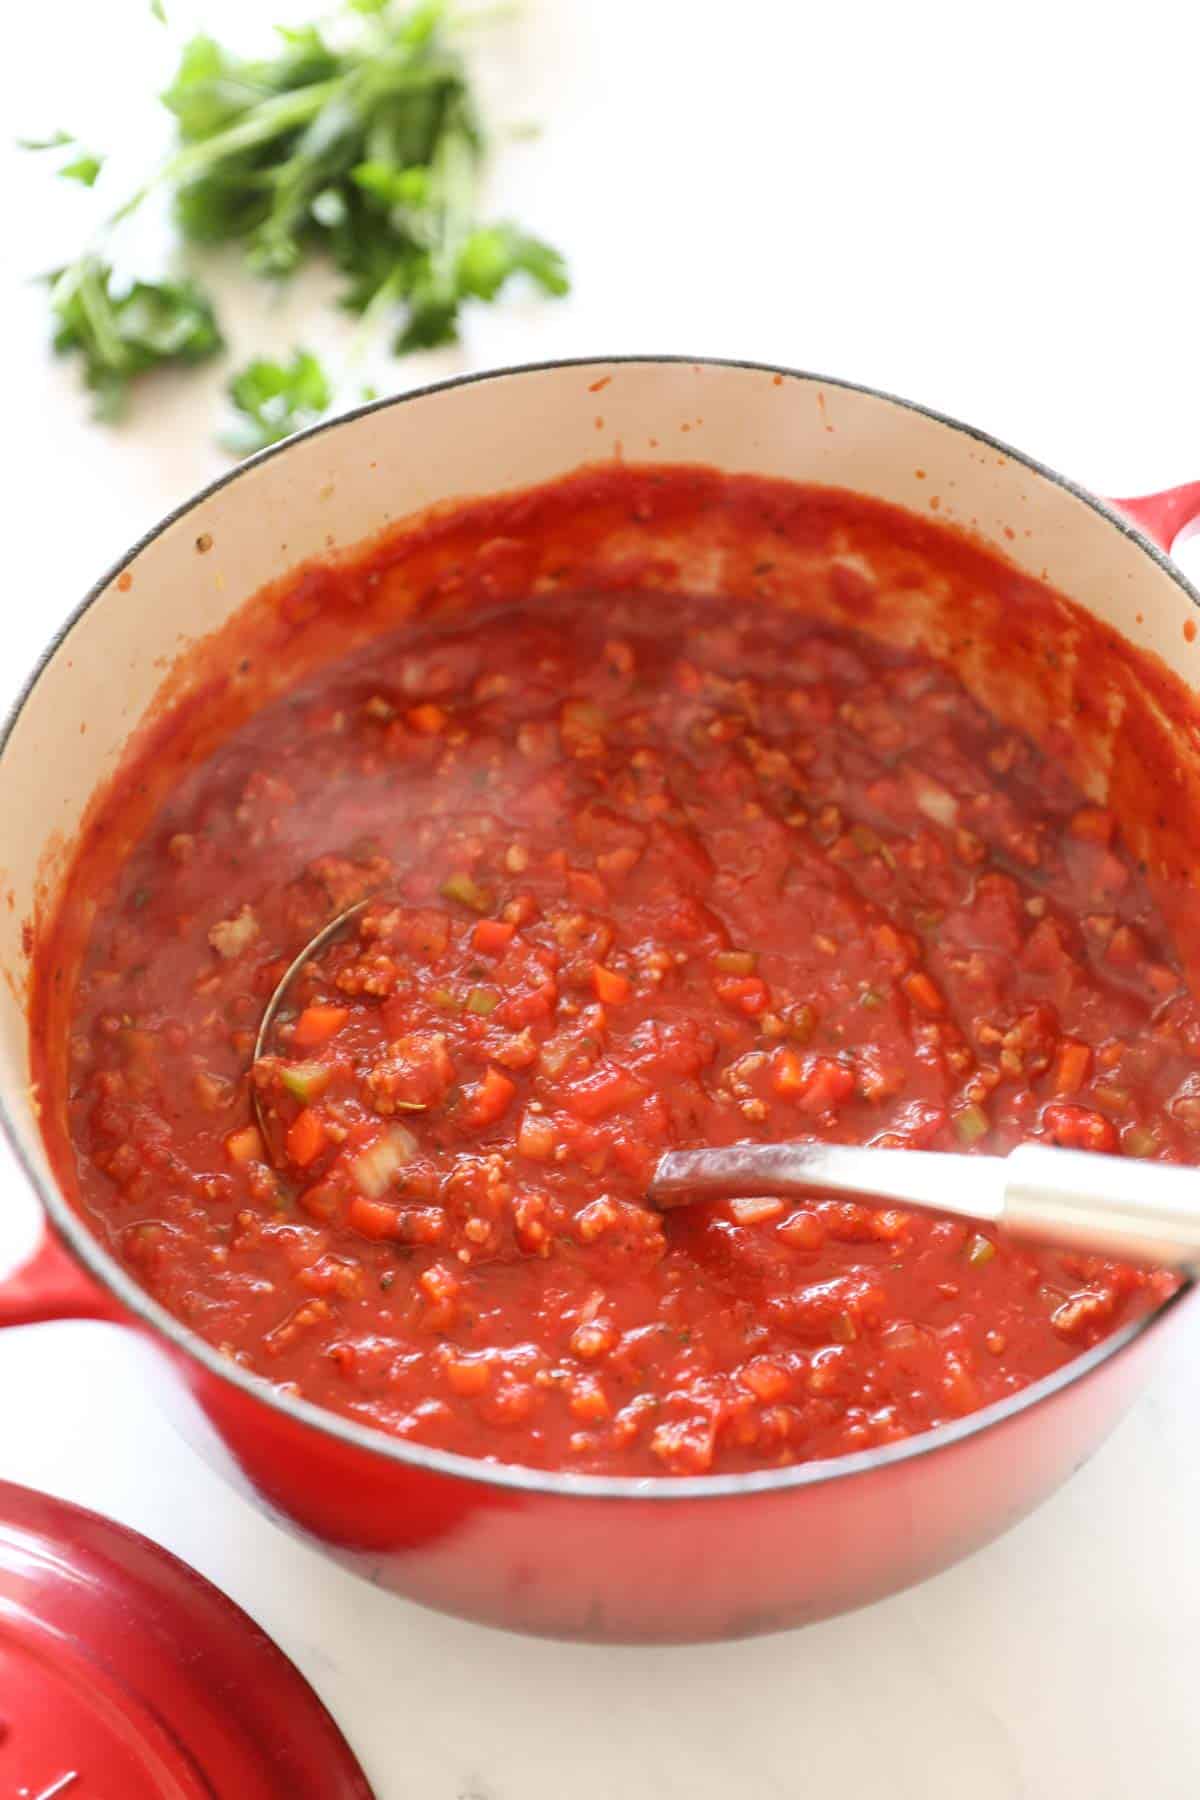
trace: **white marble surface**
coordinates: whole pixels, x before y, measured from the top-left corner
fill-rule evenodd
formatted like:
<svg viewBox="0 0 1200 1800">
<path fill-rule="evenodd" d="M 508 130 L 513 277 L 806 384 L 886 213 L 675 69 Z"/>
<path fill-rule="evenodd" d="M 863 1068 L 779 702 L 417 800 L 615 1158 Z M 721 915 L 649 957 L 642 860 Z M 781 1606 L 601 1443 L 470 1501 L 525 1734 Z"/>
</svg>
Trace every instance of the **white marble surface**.
<svg viewBox="0 0 1200 1800">
<path fill-rule="evenodd" d="M 1109 28 L 1105 11 L 1060 0 L 1012 0 L 1003 8 L 955 5 L 803 7 L 786 0 L 531 0 L 507 38 L 495 87 L 513 116 L 540 118 L 544 137 L 504 156 L 495 199 L 569 249 L 578 286 L 565 306 L 524 305 L 473 321 L 462 352 L 385 372 L 391 382 L 555 354 L 661 349 L 759 356 L 870 381 L 972 419 L 1108 492 L 1135 492 L 1200 475 L 1200 361 L 1196 333 L 1195 103 L 1199 73 L 1194 8 L 1148 0 Z M 678 1651 L 598 1651 L 507 1639 L 388 1600 L 298 1547 L 220 1486 L 151 1408 L 120 1330 L 65 1323 L 0 1336 L 0 1473 L 97 1506 L 171 1546 L 243 1603 L 295 1657 L 336 1713 L 384 1800 L 669 1800 L 840 1794 L 859 1800 L 1191 1800 L 1200 1789 L 1200 1552 L 1200 1319 L 1192 1319 L 1151 1390 L 1103 1451 L 1059 1496 L 996 1545 L 933 1583 L 862 1614 L 770 1641 Z M 91 427 L 70 376 L 43 353 L 41 299 L 18 279 L 76 227 L 78 210 L 4 152 L 3 392 L 16 460 L 8 463 L 0 679 L 5 703 L 46 637 L 100 569 L 155 517 L 222 466 L 210 442 L 217 378 L 161 383 L 118 437 Z M 144 5 L 59 1 L 6 14 L 0 104 L 5 133 L 67 124 L 105 145 L 166 48 Z M 311 322 L 312 284 L 283 306 L 255 293 L 230 312 L 238 349 L 331 339 Z M 0 1265 L 32 1241 L 35 1209 L 6 1151 L 0 1159 Z M 209 0 L 209 26 L 303 8 Z"/>
</svg>

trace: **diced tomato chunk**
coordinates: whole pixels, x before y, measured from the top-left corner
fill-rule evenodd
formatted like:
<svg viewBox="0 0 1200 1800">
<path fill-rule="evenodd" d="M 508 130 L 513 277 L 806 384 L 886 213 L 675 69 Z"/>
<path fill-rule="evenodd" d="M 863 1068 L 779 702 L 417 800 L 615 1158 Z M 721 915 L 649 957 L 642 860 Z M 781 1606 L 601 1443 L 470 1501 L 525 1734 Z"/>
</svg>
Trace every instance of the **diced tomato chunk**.
<svg viewBox="0 0 1200 1800">
<path fill-rule="evenodd" d="M 392 1205 L 362 1196 L 355 1196 L 350 1202 L 346 1215 L 349 1226 L 364 1236 L 374 1239 L 388 1239 L 398 1237 L 401 1217 L 400 1209 Z"/>
<path fill-rule="evenodd" d="M 765 982 L 758 976 L 742 977 L 720 977 L 713 982 L 714 990 L 724 1005 L 751 1016 L 756 1016 L 766 1011 L 770 1003 L 770 992 Z"/>
<path fill-rule="evenodd" d="M 514 936 L 515 924 L 503 921 L 491 919 L 481 919 L 476 924 L 472 933 L 472 945 L 480 953 L 499 956 L 506 949 Z"/>
<path fill-rule="evenodd" d="M 1061 1042 L 1051 1077 L 1054 1094 L 1066 1096 L 1077 1092 L 1087 1079 L 1092 1064 L 1092 1050 L 1086 1045 L 1074 1039 L 1065 1039 Z"/>
<path fill-rule="evenodd" d="M 606 1004 L 618 1005 L 628 1000 L 632 992 L 632 984 L 625 975 L 609 969 L 602 964 L 597 963 L 592 966 L 593 985 L 599 1000 Z"/>
<path fill-rule="evenodd" d="M 406 715 L 407 724 L 420 735 L 438 735 L 444 731 L 449 718 L 445 709 L 435 703 L 428 702 L 410 708 Z"/>
<path fill-rule="evenodd" d="M 925 971 L 917 970 L 904 977 L 901 986 L 911 1002 L 927 1014 L 936 1015 L 945 1011 L 945 1001 L 935 984 Z"/>
<path fill-rule="evenodd" d="M 1110 843 L 1115 827 L 1114 815 L 1107 809 L 1092 805 L 1086 805 L 1078 808 L 1071 819 L 1069 828 L 1072 835 L 1078 839 L 1106 846 Z"/>
<path fill-rule="evenodd" d="M 854 1074 L 848 1066 L 830 1058 L 818 1057 L 814 1063 L 808 1080 L 797 1102 L 801 1110 L 816 1115 L 835 1108 L 853 1095 L 855 1084 Z"/>
<path fill-rule="evenodd" d="M 332 1221 L 338 1214 L 341 1203 L 341 1197 L 335 1185 L 327 1181 L 320 1181 L 303 1190 L 299 1196 L 299 1204 L 309 1215 L 323 1222 Z"/>
<path fill-rule="evenodd" d="M 1046 1106 L 1042 1115 L 1043 1125 L 1058 1145 L 1108 1153 L 1117 1149 L 1118 1138 L 1116 1129 L 1110 1120 L 1099 1113 L 1078 1105 L 1057 1103 Z"/>
<path fill-rule="evenodd" d="M 638 1076 L 616 1064 L 605 1064 L 592 1074 L 573 1084 L 567 1096 L 567 1102 L 572 1112 L 579 1118 L 587 1120 L 599 1119 L 607 1114 L 639 1101 L 647 1093 L 647 1086 Z"/>
<path fill-rule="evenodd" d="M 489 1066 L 482 1081 L 472 1094 L 465 1112 L 466 1121 L 475 1128 L 482 1128 L 499 1120 L 507 1110 L 516 1092 L 516 1084 L 496 1068 Z"/>
</svg>

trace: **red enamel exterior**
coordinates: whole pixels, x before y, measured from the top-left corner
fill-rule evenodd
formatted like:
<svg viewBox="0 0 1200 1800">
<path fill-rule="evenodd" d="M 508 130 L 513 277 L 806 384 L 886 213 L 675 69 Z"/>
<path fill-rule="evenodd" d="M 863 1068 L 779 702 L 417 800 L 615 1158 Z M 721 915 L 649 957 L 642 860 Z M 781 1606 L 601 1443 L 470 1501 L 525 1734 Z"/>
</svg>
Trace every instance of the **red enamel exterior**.
<svg viewBox="0 0 1200 1800">
<path fill-rule="evenodd" d="M 1147 536 L 1165 552 L 1170 553 L 1173 545 L 1191 536 L 1200 525 L 1200 482 L 1194 482 L 1151 495 L 1116 500 L 1111 503 L 1131 519 Z"/>
<path fill-rule="evenodd" d="M 676 1642 L 748 1635 L 796 1626 L 865 1604 L 919 1581 L 980 1547 L 1026 1514 L 1087 1459 L 1141 1388 L 1166 1329 L 1193 1289 L 1170 1301 L 1150 1327 L 1130 1326 L 1049 1379 L 1044 1399 L 1019 1411 L 998 1406 L 891 1450 L 793 1469 L 786 1487 L 771 1476 L 735 1476 L 706 1483 L 658 1482 L 645 1497 L 569 1492 L 532 1474 L 525 1482 L 504 1482 L 484 1465 L 458 1461 L 460 1475 L 403 1460 L 381 1435 L 370 1449 L 237 1388 L 156 1336 L 155 1345 L 174 1367 L 170 1404 L 178 1426 L 201 1453 L 279 1519 L 370 1580 L 430 1606 L 507 1629 L 595 1641 Z"/>
</svg>

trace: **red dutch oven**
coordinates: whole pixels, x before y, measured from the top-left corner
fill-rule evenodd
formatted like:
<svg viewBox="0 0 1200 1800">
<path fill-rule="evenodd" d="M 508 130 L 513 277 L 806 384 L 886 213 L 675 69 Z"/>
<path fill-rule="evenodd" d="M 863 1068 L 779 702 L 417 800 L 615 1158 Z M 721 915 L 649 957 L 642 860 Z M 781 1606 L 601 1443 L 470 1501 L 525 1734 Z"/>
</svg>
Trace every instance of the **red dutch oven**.
<svg viewBox="0 0 1200 1800">
<path fill-rule="evenodd" d="M 874 1600 L 935 1572 L 994 1537 L 1047 1495 L 1097 1447 L 1144 1381 L 1171 1319 L 1192 1303 L 1190 1286 L 1152 1317 L 1132 1324 L 1016 1397 L 902 1443 L 833 1460 L 754 1474 L 654 1480 L 570 1476 L 489 1464 L 406 1444 L 280 1392 L 228 1361 L 159 1307 L 102 1248 L 52 1177 L 31 1085 L 26 1007 L 30 943 L 54 898 L 69 843 L 95 787 L 111 772 L 181 647 L 221 627 L 250 595 L 304 560 L 357 542 L 432 505 L 539 484 L 611 455 L 841 486 L 964 526 L 1027 572 L 1043 577 L 1118 635 L 1128 654 L 1131 693 L 1146 653 L 1191 688 L 1200 674 L 1195 592 L 1164 552 L 1200 515 L 1200 483 L 1137 501 L 1107 503 L 977 431 L 886 395 L 814 376 L 744 364 L 645 358 L 531 367 L 458 381 L 362 409 L 302 435 L 242 466 L 169 516 L 96 585 L 50 648 L 12 711 L 0 749 L 0 860 L 12 903 L 0 912 L 0 1077 L 5 1127 L 45 1206 L 49 1229 L 32 1259 L 0 1288 L 0 1324 L 83 1316 L 118 1321 L 142 1334 L 184 1434 L 268 1512 L 384 1588 L 465 1617 L 530 1632 L 600 1640 L 683 1641 L 783 1629 Z M 1111 743 L 1081 745 L 1077 780 L 1112 808 L 1140 851 L 1152 851 L 1115 717 Z M 1007 657 L 1002 688 L 980 657 L 957 673 L 986 705 L 1045 742 L 1050 715 L 1023 704 L 1020 661 Z M 1193 797 L 1200 795 L 1200 737 L 1185 718 L 1153 715 L 1157 768 L 1165 745 Z M 908 640 L 943 654 L 951 635 L 929 595 Z M 684 556 L 681 586 L 693 593 L 720 573 Z M 1063 668 L 1061 702 L 1089 670 Z"/>
</svg>

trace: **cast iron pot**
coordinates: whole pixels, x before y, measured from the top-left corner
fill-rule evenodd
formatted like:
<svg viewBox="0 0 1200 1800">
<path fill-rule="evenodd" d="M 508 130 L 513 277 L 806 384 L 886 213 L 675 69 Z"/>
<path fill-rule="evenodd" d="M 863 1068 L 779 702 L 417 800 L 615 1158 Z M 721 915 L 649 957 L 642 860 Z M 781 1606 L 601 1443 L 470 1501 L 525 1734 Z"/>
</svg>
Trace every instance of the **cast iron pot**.
<svg viewBox="0 0 1200 1800">
<path fill-rule="evenodd" d="M 1163 552 L 1200 514 L 1200 483 L 1142 500 L 1110 505 L 977 431 L 891 397 L 833 380 L 757 366 L 656 357 L 537 366 L 456 381 L 362 409 L 299 436 L 230 473 L 163 521 L 96 585 L 47 652 L 14 708 L 0 746 L 0 862 L 15 903 L 0 912 L 0 1083 L 5 1127 L 46 1208 L 47 1232 L 33 1259 L 0 1289 L 0 1324 L 74 1316 L 112 1319 L 140 1333 L 182 1428 L 202 1452 L 272 1515 L 385 1588 L 462 1616 L 529 1632 L 602 1640 L 681 1641 L 783 1629 L 871 1601 L 935 1572 L 989 1540 L 1049 1494 L 1104 1438 L 1142 1384 L 1170 1321 L 1191 1303 L 1192 1288 L 1012 1399 L 888 1448 L 770 1472 L 657 1481 L 563 1475 L 486 1464 L 401 1442 L 272 1389 L 225 1359 L 156 1304 L 100 1246 L 52 1178 L 31 1098 L 23 922 L 37 915 L 38 881 L 149 705 L 181 643 L 217 629 L 256 590 L 304 559 L 356 543 L 430 504 L 525 487 L 611 455 L 834 484 L 960 523 L 1192 683 L 1197 594 Z M 958 673 L 993 708 L 1046 741 L 1046 709 L 1023 707 L 1020 678 L 997 683 L 979 657 Z M 1121 811 L 1131 783 L 1106 791 L 1109 758 L 1092 741 L 1077 772 L 1091 793 Z M 1200 735 L 1165 719 L 1183 778 L 1200 783 Z M 953 634 L 932 597 L 908 638 L 943 650 Z"/>
</svg>

